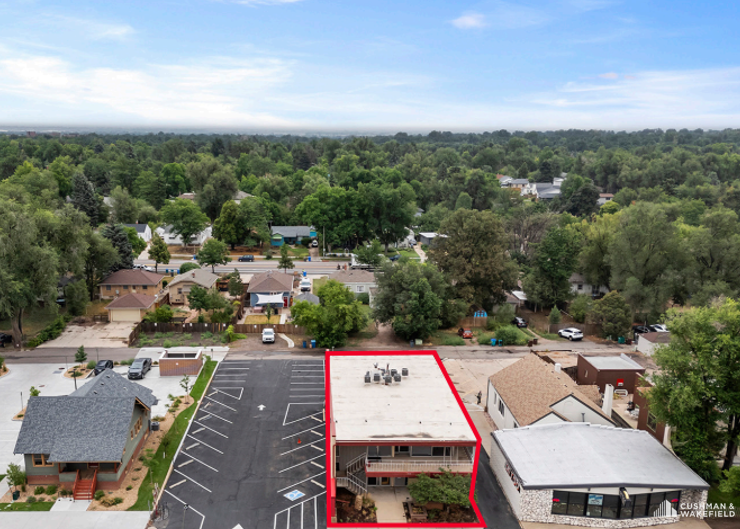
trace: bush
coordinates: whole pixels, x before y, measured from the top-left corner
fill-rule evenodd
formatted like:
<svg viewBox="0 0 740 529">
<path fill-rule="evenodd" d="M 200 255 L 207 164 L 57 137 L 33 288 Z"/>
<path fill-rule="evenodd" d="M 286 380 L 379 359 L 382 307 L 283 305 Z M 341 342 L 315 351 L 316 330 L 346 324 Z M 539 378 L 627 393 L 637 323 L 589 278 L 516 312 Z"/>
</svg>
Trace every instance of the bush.
<svg viewBox="0 0 740 529">
<path fill-rule="evenodd" d="M 70 491 L 65 488 L 61 488 L 60 490 L 59 488 L 59 494 L 61 497 L 65 497 L 69 495 L 71 491 Z"/>
<path fill-rule="evenodd" d="M 495 335 L 496 338 L 502 340 L 504 345 L 523 345 L 527 343 L 527 339 L 517 328 L 512 325 L 505 325 L 496 330 Z"/>
<path fill-rule="evenodd" d="M 174 342 L 168 339 L 166 339 L 165 341 L 164 339 L 162 346 L 165 348 L 171 348 L 175 346 Z"/>
<path fill-rule="evenodd" d="M 171 322 L 173 318 L 173 311 L 169 305 L 163 305 L 157 308 L 154 312 L 147 313 L 143 319 L 143 321 L 147 322 L 166 323 Z"/>
<path fill-rule="evenodd" d="M 443 345 L 448 346 L 458 346 L 465 345 L 465 342 L 466 343 L 464 339 L 458 336 L 445 336 L 443 339 Z"/>
<path fill-rule="evenodd" d="M 569 304 L 569 311 L 574 320 L 579 323 L 584 323 L 591 311 L 593 306 L 593 302 L 592 297 L 586 294 L 575 296 L 577 297 Z"/>
<path fill-rule="evenodd" d="M 105 492 L 101 490 L 99 490 L 94 493 L 94 499 L 98 501 L 99 501 L 105 496 Z"/>
<path fill-rule="evenodd" d="M 201 267 L 196 263 L 190 262 L 188 262 L 183 264 L 180 268 L 180 274 L 183 274 L 189 271 L 196 269 L 200 269 Z"/>
<path fill-rule="evenodd" d="M 265 259 L 270 260 L 273 258 L 273 251 L 270 249 L 268 249 L 263 252 L 263 257 L 264 255 Z"/>
<path fill-rule="evenodd" d="M 197 319 L 197 323 L 205 323 L 205 316 L 203 314 L 199 314 Z"/>
<path fill-rule="evenodd" d="M 213 338 L 213 333 L 208 331 L 201 334 L 201 340 L 209 340 Z"/>
<path fill-rule="evenodd" d="M 548 320 L 550 324 L 558 324 L 562 321 L 562 317 L 560 311 L 556 308 L 558 307 L 553 307 L 548 317 Z"/>
<path fill-rule="evenodd" d="M 310 237 L 305 237 L 301 239 L 301 245 L 302 245 L 307 248 L 310 247 L 312 241 Z"/>
<path fill-rule="evenodd" d="M 357 295 L 357 300 L 361 302 L 364 305 L 369 305 L 369 293 L 361 293 Z"/>
<path fill-rule="evenodd" d="M 36 486 L 34 489 L 34 494 L 39 495 L 44 494 L 45 492 L 45 487 L 41 486 Z"/>
<path fill-rule="evenodd" d="M 30 496 L 26 499 L 26 503 L 32 504 L 37 502 L 38 501 L 36 497 L 34 496 Z"/>
<path fill-rule="evenodd" d="M 94 361 L 89 361 L 86 366 L 88 370 L 91 370 L 95 368 L 96 364 L 96 362 Z"/>
<path fill-rule="evenodd" d="M 720 483 L 719 488 L 721 492 L 735 496 L 740 495 L 740 467 L 734 465 L 731 469 L 723 472 L 725 479 Z"/>
<path fill-rule="evenodd" d="M 135 359 L 133 358 L 125 360 L 124 360 L 120 362 L 121 365 L 128 366 L 132 365 Z"/>
<path fill-rule="evenodd" d="M 494 323 L 502 324 L 503 325 L 510 324 L 516 316 L 515 309 L 511 304 L 507 303 L 499 306 L 497 310 L 493 316 L 489 318 L 487 324 L 492 319 Z"/>
<path fill-rule="evenodd" d="M 163 288 L 167 288 L 166 287 L 169 282 L 169 281 L 165 279 L 165 280 L 162 281 L 162 284 Z"/>
<path fill-rule="evenodd" d="M 28 347 L 36 347 L 42 343 L 56 338 L 62 334 L 67 324 L 72 318 L 72 316 L 68 314 L 58 316 L 58 317 L 48 326 L 43 330 L 34 338 L 28 341 Z"/>
</svg>

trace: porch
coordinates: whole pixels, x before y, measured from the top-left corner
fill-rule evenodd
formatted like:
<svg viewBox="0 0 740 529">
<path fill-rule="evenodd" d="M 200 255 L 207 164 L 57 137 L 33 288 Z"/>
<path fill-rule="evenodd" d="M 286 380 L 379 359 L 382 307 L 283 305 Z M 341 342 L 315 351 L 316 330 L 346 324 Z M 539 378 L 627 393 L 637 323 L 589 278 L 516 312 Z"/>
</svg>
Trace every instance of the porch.
<svg viewBox="0 0 740 529">
<path fill-rule="evenodd" d="M 369 486 L 367 495 L 374 500 L 377 509 L 376 514 L 378 523 L 408 523 L 405 514 L 403 506 L 403 502 L 412 501 L 407 487 L 383 486 Z"/>
<path fill-rule="evenodd" d="M 401 452 L 395 451 L 391 457 L 376 455 L 367 455 L 365 462 L 365 472 L 368 477 L 403 475 L 425 473 L 438 473 L 440 468 L 453 473 L 472 473 L 474 466 L 473 450 L 466 447 L 442 447 L 421 456 L 418 451 Z"/>
</svg>

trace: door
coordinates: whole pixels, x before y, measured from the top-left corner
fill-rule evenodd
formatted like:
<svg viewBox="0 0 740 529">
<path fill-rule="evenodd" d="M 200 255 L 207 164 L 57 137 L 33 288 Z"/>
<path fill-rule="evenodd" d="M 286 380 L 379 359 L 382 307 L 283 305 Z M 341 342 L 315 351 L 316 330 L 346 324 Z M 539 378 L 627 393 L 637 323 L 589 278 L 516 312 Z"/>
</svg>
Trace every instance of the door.
<svg viewBox="0 0 740 529">
<path fill-rule="evenodd" d="M 289 297 L 284 296 L 283 299 L 283 308 L 288 308 L 289 304 Z"/>
</svg>

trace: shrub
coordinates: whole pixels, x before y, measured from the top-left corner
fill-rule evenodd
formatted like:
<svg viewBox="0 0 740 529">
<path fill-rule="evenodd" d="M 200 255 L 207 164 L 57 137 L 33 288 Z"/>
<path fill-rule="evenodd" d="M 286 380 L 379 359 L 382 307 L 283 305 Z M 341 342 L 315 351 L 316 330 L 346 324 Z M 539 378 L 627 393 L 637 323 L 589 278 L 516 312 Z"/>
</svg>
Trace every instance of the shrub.
<svg viewBox="0 0 740 529">
<path fill-rule="evenodd" d="M 143 321 L 147 322 L 166 323 L 171 322 L 173 318 L 173 311 L 169 305 L 163 305 L 159 307 L 152 312 L 147 313 L 143 319 Z"/>
<path fill-rule="evenodd" d="M 111 507 L 118 504 L 123 503 L 123 499 L 119 497 L 107 497 L 99 501 L 101 504 L 107 507 Z"/>
<path fill-rule="evenodd" d="M 491 319 L 496 323 L 505 325 L 510 324 L 516 315 L 514 307 L 510 303 L 506 303 L 499 306 L 497 310 L 493 316 L 489 318 L 489 322 Z"/>
<path fill-rule="evenodd" d="M 86 366 L 88 370 L 91 370 L 95 368 L 96 364 L 96 362 L 94 361 L 89 361 Z"/>
<path fill-rule="evenodd" d="M 270 249 L 268 249 L 263 252 L 263 257 L 264 255 L 265 259 L 270 260 L 273 258 L 273 251 Z"/>
<path fill-rule="evenodd" d="M 311 241 L 312 242 L 310 237 L 305 237 L 301 239 L 301 245 L 302 245 L 307 248 L 311 245 Z"/>
<path fill-rule="evenodd" d="M 201 314 L 199 314 L 197 319 L 197 323 L 206 323 L 205 319 L 205 315 Z"/>
<path fill-rule="evenodd" d="M 37 498 L 34 496 L 29 496 L 26 500 L 27 503 L 32 504 L 37 502 Z"/>
<path fill-rule="evenodd" d="M 361 302 L 364 305 L 369 305 L 369 293 L 361 293 L 357 295 L 357 300 Z"/>
<path fill-rule="evenodd" d="M 34 494 L 39 495 L 44 494 L 45 492 L 45 487 L 41 486 L 36 486 L 34 489 Z"/>
<path fill-rule="evenodd" d="M 29 391 L 31 397 L 36 397 L 40 395 L 41 391 L 33 386 L 32 385 Z"/>
<path fill-rule="evenodd" d="M 143 347 L 149 346 L 153 344 L 155 342 L 151 339 L 150 339 L 146 336 L 141 336 L 139 340 L 139 345 Z"/>
<path fill-rule="evenodd" d="M 156 340 L 159 340 L 165 338 L 165 334 L 161 332 L 155 332 L 153 337 L 155 341 Z"/>
<path fill-rule="evenodd" d="M 128 485 L 126 488 L 127 492 L 128 491 L 132 490 L 133 486 L 132 485 Z"/>
<path fill-rule="evenodd" d="M 94 493 L 94 499 L 98 501 L 99 501 L 105 496 L 105 492 L 101 490 L 99 490 Z"/>
<path fill-rule="evenodd" d="M 71 491 L 69 491 L 65 488 L 61 488 L 60 490 L 59 488 L 59 494 L 61 497 L 65 497 L 69 495 Z"/>
<path fill-rule="evenodd" d="M 182 335 L 182 340 L 191 340 L 192 336 L 192 334 L 190 333 L 185 333 L 183 334 Z"/>
<path fill-rule="evenodd" d="M 548 320 L 550 324 L 558 324 L 562 321 L 562 317 L 560 311 L 556 308 L 558 307 L 553 307 L 548 317 Z"/>
<path fill-rule="evenodd" d="M 168 339 L 165 339 L 163 342 L 162 346 L 165 348 L 171 348 L 175 346 L 174 342 Z"/>
<path fill-rule="evenodd" d="M 46 501 L 46 497 L 45 499 L 42 495 L 42 497 L 39 497 L 38 500 L 39 502 L 43 502 Z"/>
<path fill-rule="evenodd" d="M 225 343 L 230 343 L 236 340 L 245 339 L 247 335 L 236 333 L 235 334 L 233 325 L 229 325 L 226 330 L 225 334 L 227 342 Z"/>
<path fill-rule="evenodd" d="M 505 325 L 496 330 L 495 337 L 502 340 L 504 345 L 523 345 L 527 342 L 526 338 L 517 328 L 512 325 Z"/>
<path fill-rule="evenodd" d="M 212 339 L 213 335 L 213 333 L 208 331 L 201 334 L 201 340 L 208 340 Z"/>
<path fill-rule="evenodd" d="M 576 296 L 577 297 L 569 304 L 569 311 L 574 320 L 579 323 L 584 323 L 591 311 L 593 306 L 593 301 L 591 296 L 584 294 Z"/>
<path fill-rule="evenodd" d="M 448 346 L 458 346 L 465 345 L 465 342 L 466 343 L 464 339 L 458 336 L 445 336 L 443 339 L 443 345 Z"/>
<path fill-rule="evenodd" d="M 162 285 L 164 289 L 165 288 L 169 282 L 169 281 L 165 279 L 165 280 L 162 281 Z"/>
<path fill-rule="evenodd" d="M 200 267 L 197 263 L 189 262 L 188 263 L 184 263 L 180 268 L 180 274 L 183 274 L 189 271 L 196 269 L 200 269 Z"/>
</svg>

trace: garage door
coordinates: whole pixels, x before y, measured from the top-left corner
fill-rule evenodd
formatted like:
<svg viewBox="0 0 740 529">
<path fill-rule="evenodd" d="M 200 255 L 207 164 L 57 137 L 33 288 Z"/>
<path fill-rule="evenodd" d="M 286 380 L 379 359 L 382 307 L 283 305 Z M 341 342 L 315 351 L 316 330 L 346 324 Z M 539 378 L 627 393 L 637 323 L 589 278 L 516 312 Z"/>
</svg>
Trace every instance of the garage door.
<svg viewBox="0 0 740 529">
<path fill-rule="evenodd" d="M 115 310 L 110 310 L 110 322 L 137 322 L 141 321 L 141 315 L 139 309 L 119 309 Z"/>
</svg>

